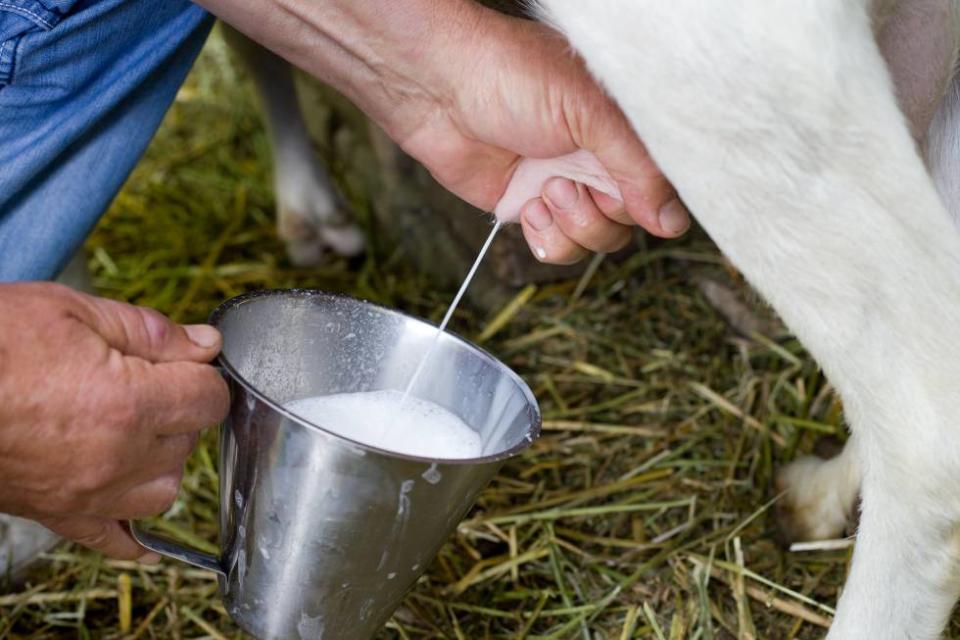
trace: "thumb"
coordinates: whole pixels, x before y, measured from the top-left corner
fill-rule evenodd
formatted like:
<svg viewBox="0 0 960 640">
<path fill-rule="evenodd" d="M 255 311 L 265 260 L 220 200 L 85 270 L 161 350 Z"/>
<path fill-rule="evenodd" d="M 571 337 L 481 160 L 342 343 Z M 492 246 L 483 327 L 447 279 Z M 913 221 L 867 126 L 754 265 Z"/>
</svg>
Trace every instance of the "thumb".
<svg viewBox="0 0 960 640">
<path fill-rule="evenodd" d="M 672 237 L 682 234 L 690 226 L 690 216 L 675 190 L 658 166 L 621 111 L 610 101 L 604 107 L 598 107 L 590 114 L 579 114 L 575 117 L 582 122 L 580 146 L 593 152 L 600 162 L 616 182 L 623 199 L 622 209 L 610 216 L 618 222 L 638 224 L 652 234 L 663 237 Z M 601 206 L 601 211 L 608 208 Z"/>
<path fill-rule="evenodd" d="M 85 314 L 88 325 L 112 347 L 126 355 L 138 357 L 153 362 L 166 362 L 183 361 L 208 362 L 216 356 L 222 344 L 220 333 L 210 325 L 179 325 L 155 310 L 101 298 L 84 296 L 89 313 Z"/>
</svg>

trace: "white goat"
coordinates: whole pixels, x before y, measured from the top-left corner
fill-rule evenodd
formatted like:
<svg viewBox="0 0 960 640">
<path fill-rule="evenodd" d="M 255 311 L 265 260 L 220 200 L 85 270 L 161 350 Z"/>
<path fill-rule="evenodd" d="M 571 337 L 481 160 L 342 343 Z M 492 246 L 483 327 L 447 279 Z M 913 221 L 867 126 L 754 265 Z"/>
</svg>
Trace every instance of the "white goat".
<svg viewBox="0 0 960 640">
<path fill-rule="evenodd" d="M 957 93 L 951 85 L 957 44 L 956 3 L 943 0 L 874 3 L 867 0 L 606 0 L 602 11 L 581 0 L 541 0 L 545 18 L 566 34 L 595 76 L 614 97 L 697 219 L 812 353 L 841 394 L 852 435 L 842 457 L 827 463 L 802 462 L 784 475 L 809 531 L 824 523 L 842 524 L 859 487 L 862 513 L 852 567 L 829 638 L 937 638 L 960 592 L 960 490 L 960 415 L 960 235 L 930 176 L 937 179 L 952 206 L 957 202 Z M 899 108 L 890 72 L 878 46 L 878 36 L 896 12 L 905 31 L 888 35 L 902 62 L 891 70 L 912 74 L 916 87 Z M 930 127 L 925 164 L 903 112 L 913 117 L 920 135 L 943 95 L 947 96 Z"/>
</svg>

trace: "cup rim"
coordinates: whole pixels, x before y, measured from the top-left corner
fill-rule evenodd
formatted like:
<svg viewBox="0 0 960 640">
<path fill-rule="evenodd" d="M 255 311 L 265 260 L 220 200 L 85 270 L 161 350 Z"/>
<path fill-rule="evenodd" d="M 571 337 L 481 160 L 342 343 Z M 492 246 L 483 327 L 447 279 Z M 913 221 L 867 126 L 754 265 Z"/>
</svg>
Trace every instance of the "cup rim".
<svg viewBox="0 0 960 640">
<path fill-rule="evenodd" d="M 366 450 L 391 457 L 419 462 L 459 465 L 474 465 L 506 460 L 526 449 L 541 435 L 542 415 L 538 402 L 526 382 L 508 366 L 479 346 L 451 331 L 445 330 L 445 334 L 476 354 L 506 370 L 506 374 L 518 388 L 533 411 L 533 420 L 528 432 L 530 437 L 503 451 L 475 458 L 434 458 L 401 453 L 378 447 L 352 439 L 301 417 L 290 411 L 258 389 L 241 375 L 221 350 L 216 359 L 216 364 L 249 393 L 286 418 L 307 428 L 319 430 L 325 434 Z M 259 298 L 286 296 L 302 298 L 320 297 L 335 300 L 357 303 L 386 314 L 413 321 L 435 329 L 438 326 L 428 321 L 370 301 L 339 293 L 327 292 L 319 289 L 299 288 L 282 289 L 263 289 L 245 293 L 224 301 L 209 314 L 208 323 L 216 327 L 221 319 L 229 312 L 244 303 Z"/>
</svg>

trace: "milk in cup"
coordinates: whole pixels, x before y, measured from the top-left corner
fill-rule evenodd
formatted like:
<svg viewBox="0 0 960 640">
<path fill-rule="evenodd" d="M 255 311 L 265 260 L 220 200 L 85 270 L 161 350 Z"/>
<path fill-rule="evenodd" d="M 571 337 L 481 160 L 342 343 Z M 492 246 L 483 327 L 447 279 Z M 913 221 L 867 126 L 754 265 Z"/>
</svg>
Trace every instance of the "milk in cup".
<svg viewBox="0 0 960 640">
<path fill-rule="evenodd" d="M 426 458 L 445 459 L 465 459 L 482 457 L 482 444 L 480 435 L 450 411 L 434 403 L 393 390 L 366 391 L 304 398 L 287 403 L 284 407 L 304 420 L 354 441 L 393 452 Z"/>
</svg>

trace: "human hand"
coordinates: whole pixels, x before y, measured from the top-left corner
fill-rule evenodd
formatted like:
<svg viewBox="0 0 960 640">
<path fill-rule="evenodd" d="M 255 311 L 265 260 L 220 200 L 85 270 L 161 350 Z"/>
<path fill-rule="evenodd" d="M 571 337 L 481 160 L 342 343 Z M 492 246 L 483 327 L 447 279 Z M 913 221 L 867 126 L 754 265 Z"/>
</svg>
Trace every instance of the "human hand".
<svg viewBox="0 0 960 640">
<path fill-rule="evenodd" d="M 408 153 L 425 165 L 437 180 L 454 193 L 482 210 L 493 211 L 522 158 L 551 158 L 582 150 L 592 152 L 615 180 L 623 197 L 623 202 L 566 180 L 549 180 L 541 195 L 522 206 L 522 230 L 538 258 L 549 263 L 570 263 L 591 251 L 614 251 L 629 242 L 630 226 L 638 224 L 654 235 L 669 237 L 681 234 L 689 224 L 688 213 L 619 110 L 597 86 L 561 35 L 538 23 L 505 16 L 469 0 L 408 0 L 398 3 L 349 0 L 265 0 L 257 3 L 232 0 L 197 0 L 201 4 L 245 34 L 339 90 L 377 122 Z"/>
<path fill-rule="evenodd" d="M 212 326 L 179 326 L 155 311 L 81 294 L 65 287 L 46 283 L 0 284 L 0 338 L 0 511 L 34 519 L 64 537 L 114 557 L 152 559 L 130 536 L 121 520 L 145 517 L 167 510 L 177 495 L 184 461 L 195 444 L 199 430 L 224 418 L 228 407 L 228 393 L 222 377 L 207 363 L 218 354 L 222 339 Z"/>
<path fill-rule="evenodd" d="M 426 166 L 441 184 L 481 209 L 493 210 L 523 157 L 548 159 L 583 149 L 593 152 L 616 182 L 623 201 L 566 178 L 553 178 L 544 183 L 542 194 L 523 205 L 519 213 L 525 239 L 541 261 L 565 264 L 577 261 L 588 251 L 615 251 L 629 242 L 631 225 L 638 224 L 657 236 L 672 237 L 685 232 L 690 218 L 675 191 L 656 166 L 618 108 L 600 90 L 562 36 L 542 25 L 482 10 L 472 38 L 450 41 L 449 50 L 440 56 L 447 66 L 447 80 L 433 101 L 420 99 L 421 114 L 402 113 L 405 120 L 387 128 L 404 149 Z"/>
</svg>

